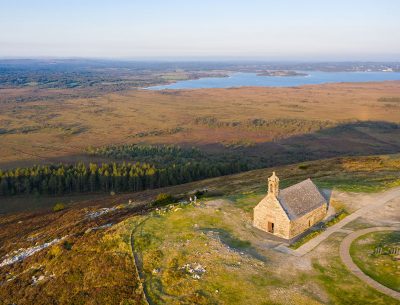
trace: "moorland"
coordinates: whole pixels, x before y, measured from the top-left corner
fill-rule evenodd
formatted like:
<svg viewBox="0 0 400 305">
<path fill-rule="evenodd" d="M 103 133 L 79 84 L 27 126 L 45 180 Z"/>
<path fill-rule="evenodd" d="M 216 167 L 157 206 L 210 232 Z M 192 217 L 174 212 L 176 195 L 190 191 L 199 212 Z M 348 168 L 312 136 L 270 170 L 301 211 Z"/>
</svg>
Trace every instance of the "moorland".
<svg viewBox="0 0 400 305">
<path fill-rule="evenodd" d="M 289 64 L 209 63 L 163 64 L 50 60 L 42 62 L 10 61 L 0 63 L 0 304 L 147 304 L 245 304 L 250 300 L 257 304 L 353 304 L 355 299 L 364 304 L 397 304 L 395 300 L 366 285 L 346 270 L 337 251 L 346 231 L 338 231 L 301 259 L 275 250 L 282 242 L 256 232 L 251 226 L 251 210 L 265 194 L 265 180 L 272 170 L 278 171 L 283 188 L 310 177 L 319 187 L 331 193 L 331 203 L 337 215 L 349 215 L 387 190 L 399 187 L 400 115 L 400 82 L 343 83 L 280 88 L 252 88 L 149 91 L 143 87 L 208 76 L 224 77 L 231 71 L 266 73 L 272 70 L 288 71 L 314 69 L 326 71 L 348 71 L 381 70 L 389 66 L 396 70 L 399 65 L 384 63 Z M 349 230 L 398 223 L 398 199 L 379 211 L 354 220 L 345 227 Z M 360 261 L 359 265 L 370 273 L 377 272 Z M 197 205 L 187 201 L 195 195 L 200 199 Z M 396 288 L 398 284 L 391 277 L 388 284 Z M 390 243 L 399 243 L 396 233 Z"/>
<path fill-rule="evenodd" d="M 248 65 L 186 64 L 181 69 L 173 64 L 165 66 L 161 64 L 131 64 L 98 62 L 54 62 L 38 65 L 3 63 L 0 81 L 0 104 L 2 110 L 0 116 L 0 166 L 9 168 L 32 163 L 87 160 L 88 148 L 122 144 L 171 144 L 187 147 L 195 146 L 207 152 L 223 152 L 234 149 L 236 153 L 248 148 L 251 156 L 261 151 L 267 160 L 269 151 L 275 155 L 293 153 L 298 154 L 300 145 L 311 158 L 327 157 L 342 153 L 347 154 L 389 152 L 397 147 L 396 139 L 398 134 L 399 82 L 328 84 L 324 85 L 282 88 L 235 88 L 229 89 L 149 91 L 140 89 L 151 83 L 156 84 L 182 79 L 192 79 L 202 75 L 223 74 L 232 70 L 257 69 Z M 335 65 L 345 70 L 359 68 L 349 65 Z M 365 69 L 369 65 L 359 65 Z M 320 155 L 315 156 L 317 150 Z"/>
<path fill-rule="evenodd" d="M 396 82 L 331 84 L 290 88 L 255 88 L 151 91 L 136 89 L 93 97 L 11 103 L 2 103 L 0 144 L 2 179 L 0 190 L 2 195 L 23 194 L 59 194 L 95 191 L 133 191 L 188 182 L 258 168 L 340 156 L 385 154 L 398 152 L 400 147 L 399 102 L 400 89 L 397 81 Z M 31 168 L 35 164 L 46 165 L 48 168 Z M 82 174 L 83 180 L 77 181 Z"/>
</svg>

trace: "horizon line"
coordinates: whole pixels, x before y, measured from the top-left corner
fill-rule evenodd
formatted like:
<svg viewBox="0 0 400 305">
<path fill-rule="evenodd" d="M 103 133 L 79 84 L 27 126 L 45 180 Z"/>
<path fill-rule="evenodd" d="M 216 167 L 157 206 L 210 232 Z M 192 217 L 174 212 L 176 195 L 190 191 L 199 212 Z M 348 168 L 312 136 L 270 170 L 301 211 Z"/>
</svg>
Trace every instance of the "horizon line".
<svg viewBox="0 0 400 305">
<path fill-rule="evenodd" d="M 237 56 L 149 56 L 127 57 L 99 56 L 0 56 L 0 60 L 76 60 L 90 60 L 119 61 L 155 62 L 196 62 L 200 61 L 205 62 L 213 62 L 217 61 L 224 62 L 252 62 L 275 63 L 400 63 L 400 59 L 346 59 L 324 58 L 318 59 L 296 58 L 291 59 L 287 58 L 275 59 L 270 58 L 251 56 L 245 56 L 241 57 Z"/>
</svg>

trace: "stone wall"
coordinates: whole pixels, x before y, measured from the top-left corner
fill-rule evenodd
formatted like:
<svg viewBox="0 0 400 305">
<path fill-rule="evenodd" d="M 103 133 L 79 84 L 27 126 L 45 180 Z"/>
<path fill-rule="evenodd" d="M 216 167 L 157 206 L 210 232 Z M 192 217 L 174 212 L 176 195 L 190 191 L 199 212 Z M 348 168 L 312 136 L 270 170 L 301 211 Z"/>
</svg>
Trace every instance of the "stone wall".
<svg viewBox="0 0 400 305">
<path fill-rule="evenodd" d="M 308 229 L 312 226 L 319 222 L 326 216 L 327 210 L 327 205 L 325 204 L 318 208 L 299 218 L 291 222 L 290 229 L 289 237 L 286 238 L 290 239 L 302 233 Z"/>
<path fill-rule="evenodd" d="M 274 235 L 284 238 L 289 239 L 290 222 L 285 212 L 282 208 L 276 197 L 271 194 L 266 196 L 254 209 L 254 216 L 253 225 L 259 229 L 268 232 L 268 222 L 274 223 Z"/>
</svg>

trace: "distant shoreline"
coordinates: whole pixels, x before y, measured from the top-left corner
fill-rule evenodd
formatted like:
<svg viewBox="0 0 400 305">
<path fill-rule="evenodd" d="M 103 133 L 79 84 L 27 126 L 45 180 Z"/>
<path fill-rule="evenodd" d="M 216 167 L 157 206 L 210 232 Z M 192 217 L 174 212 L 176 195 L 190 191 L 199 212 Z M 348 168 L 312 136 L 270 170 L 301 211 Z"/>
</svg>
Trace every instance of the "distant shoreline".
<svg viewBox="0 0 400 305">
<path fill-rule="evenodd" d="M 335 72 L 313 71 L 305 71 L 283 70 L 267 70 L 263 72 L 234 72 L 230 73 L 226 76 L 220 77 L 209 77 L 187 80 L 182 80 L 172 81 L 168 85 L 163 84 L 141 88 L 145 90 L 164 90 L 169 89 L 174 90 L 189 89 L 224 88 L 251 87 L 296 87 L 306 85 L 315 85 L 329 83 L 351 83 L 370 82 L 393 81 L 400 81 L 400 72 L 365 72 L 358 71 L 356 72 Z"/>
<path fill-rule="evenodd" d="M 257 73 L 257 76 L 269 76 L 278 77 L 295 76 L 309 76 L 309 74 L 301 72 L 299 72 L 291 70 L 270 70 L 266 71 Z"/>
</svg>

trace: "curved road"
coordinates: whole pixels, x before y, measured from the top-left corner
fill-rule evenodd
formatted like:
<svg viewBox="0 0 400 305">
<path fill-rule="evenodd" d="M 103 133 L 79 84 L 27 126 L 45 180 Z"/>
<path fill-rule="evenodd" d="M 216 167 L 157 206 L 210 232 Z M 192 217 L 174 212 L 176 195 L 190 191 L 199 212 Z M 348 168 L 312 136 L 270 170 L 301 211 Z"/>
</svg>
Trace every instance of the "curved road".
<svg viewBox="0 0 400 305">
<path fill-rule="evenodd" d="M 291 250 L 290 253 L 296 256 L 302 256 L 306 254 L 312 250 L 332 234 L 342 229 L 345 225 L 358 218 L 373 210 L 381 208 L 392 200 L 396 198 L 400 197 L 400 187 L 397 187 L 381 193 L 380 192 L 380 197 L 376 199 L 374 203 L 363 207 L 351 214 L 346 217 L 339 222 L 329 227 L 323 232 L 301 246 L 295 250 Z"/>
<path fill-rule="evenodd" d="M 352 233 L 345 237 L 341 243 L 340 248 L 340 256 L 343 262 L 350 271 L 356 276 L 363 281 L 368 284 L 372 287 L 381 292 L 398 300 L 400 300 L 400 293 L 385 286 L 381 284 L 365 274 L 361 270 L 353 261 L 350 255 L 350 247 L 353 241 L 359 237 L 366 234 L 371 232 L 384 231 L 395 231 L 400 230 L 400 228 L 392 227 L 375 227 L 357 231 Z"/>
</svg>

